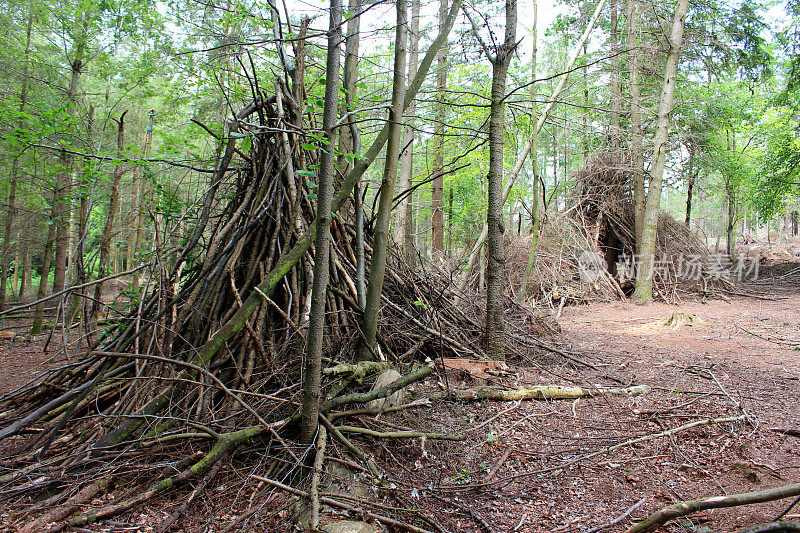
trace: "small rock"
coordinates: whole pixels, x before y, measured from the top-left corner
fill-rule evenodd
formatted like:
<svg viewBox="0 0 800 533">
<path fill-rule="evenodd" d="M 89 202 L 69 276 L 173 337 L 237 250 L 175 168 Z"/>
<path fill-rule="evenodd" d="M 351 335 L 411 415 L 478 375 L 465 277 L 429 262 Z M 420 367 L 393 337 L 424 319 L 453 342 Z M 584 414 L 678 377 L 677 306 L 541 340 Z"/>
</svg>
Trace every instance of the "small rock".
<svg viewBox="0 0 800 533">
<path fill-rule="evenodd" d="M 374 400 L 367 403 L 367 409 L 384 409 L 401 405 L 403 401 L 404 390 L 400 389 L 389 396 L 388 397 Z M 400 373 L 393 369 L 387 369 L 379 374 L 377 379 L 371 390 L 375 390 L 390 385 L 402 377 Z"/>
<path fill-rule="evenodd" d="M 380 533 L 381 530 L 370 524 L 364 522 L 352 521 L 338 521 L 327 525 L 321 526 L 320 530 L 325 533 Z"/>
</svg>

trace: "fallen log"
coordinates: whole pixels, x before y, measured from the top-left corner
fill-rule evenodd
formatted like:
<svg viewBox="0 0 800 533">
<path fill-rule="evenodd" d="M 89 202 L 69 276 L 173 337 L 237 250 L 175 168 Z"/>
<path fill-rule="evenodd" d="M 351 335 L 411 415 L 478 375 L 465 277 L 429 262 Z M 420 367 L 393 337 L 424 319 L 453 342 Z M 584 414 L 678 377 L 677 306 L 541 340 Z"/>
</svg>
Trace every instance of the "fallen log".
<svg viewBox="0 0 800 533">
<path fill-rule="evenodd" d="M 627 531 L 627 533 L 652 533 L 669 521 L 696 512 L 711 509 L 734 507 L 777 500 L 800 495 L 800 483 L 769 489 L 762 491 L 734 494 L 723 496 L 717 496 L 696 500 L 685 501 L 663 508 Z"/>
<path fill-rule="evenodd" d="M 502 401 L 573 399 L 603 395 L 612 396 L 637 396 L 649 394 L 652 389 L 647 385 L 640 385 L 624 388 L 589 389 L 577 386 L 541 385 L 542 386 L 524 387 L 509 389 L 500 389 L 492 387 L 479 387 L 452 391 L 453 395 L 459 399 L 470 401 L 487 400 Z"/>
</svg>

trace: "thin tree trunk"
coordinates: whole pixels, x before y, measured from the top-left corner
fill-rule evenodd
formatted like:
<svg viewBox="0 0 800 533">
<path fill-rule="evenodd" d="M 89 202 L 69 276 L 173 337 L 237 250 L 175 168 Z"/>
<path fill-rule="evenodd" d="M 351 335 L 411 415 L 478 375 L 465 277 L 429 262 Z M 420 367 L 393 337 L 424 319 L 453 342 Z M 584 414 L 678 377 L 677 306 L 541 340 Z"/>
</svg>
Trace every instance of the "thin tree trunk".
<svg viewBox="0 0 800 533">
<path fill-rule="evenodd" d="M 669 41 L 670 49 L 668 53 L 659 108 L 654 146 L 654 152 L 642 231 L 642 240 L 639 252 L 634 300 L 643 303 L 652 302 L 653 270 L 654 270 L 658 220 L 660 211 L 660 203 L 670 121 L 670 115 L 672 111 L 680 51 L 682 46 L 684 25 L 688 7 L 688 0 L 678 0 L 675 12 Z"/>
<path fill-rule="evenodd" d="M 42 299 L 47 295 L 49 272 L 51 265 L 52 253 L 55 240 L 55 228 L 51 217 L 51 225 L 49 223 L 46 243 L 44 248 L 40 281 L 36 297 L 38 301 Z M 43 322 L 44 302 L 40 302 L 35 307 L 33 325 L 32 323 L 31 335 L 36 335 L 42 332 Z M 57 195 L 54 191 L 54 200 Z"/>
<path fill-rule="evenodd" d="M 507 200 L 516 178 L 519 174 L 533 145 L 534 139 L 542 129 L 566 84 L 568 76 L 561 77 L 537 121 L 534 129 L 517 158 L 514 168 L 508 175 L 503 193 L 503 202 Z M 564 70 L 567 71 L 571 70 L 592 30 L 607 0 L 599 0 L 594 13 L 578 43 L 574 47 Z M 464 292 L 469 275 L 473 271 L 478 259 L 478 251 L 483 245 L 487 237 L 487 227 L 485 223 L 467 258 L 467 269 L 460 288 L 461 292 Z M 556 157 L 554 153 L 554 161 Z"/>
<path fill-rule="evenodd" d="M 639 81 L 640 75 L 640 58 L 638 30 L 638 0 L 627 0 L 626 10 L 627 30 L 627 44 L 629 51 L 629 76 L 631 139 L 631 172 L 633 177 L 634 189 L 635 243 L 638 252 L 641 242 L 645 208 L 645 178 L 643 152 L 643 138 Z"/>
<path fill-rule="evenodd" d="M 21 253 L 22 257 L 22 268 L 19 287 L 18 297 L 20 301 L 22 301 L 30 283 L 31 283 L 31 256 L 29 246 L 29 241 L 21 236 L 19 242 L 22 249 Z"/>
<path fill-rule="evenodd" d="M 400 245 L 404 258 L 409 265 L 413 265 L 416 258 L 412 228 L 412 205 L 413 193 L 409 193 L 398 203 L 395 224 L 394 241 Z M 402 192 L 410 190 L 412 185 L 413 163 L 414 133 L 413 122 L 416 109 L 415 103 L 413 101 L 406 112 L 406 120 L 407 124 L 403 141 L 403 152 L 401 158 L 398 191 Z M 420 0 L 412 0 L 411 7 L 411 24 L 409 35 L 408 79 L 413 79 L 416 74 L 418 63 Z"/>
<path fill-rule="evenodd" d="M 694 166 L 694 143 L 689 143 L 689 155 L 687 185 L 686 213 L 685 218 L 685 228 L 690 229 L 693 194 L 696 177 Z"/>
<path fill-rule="evenodd" d="M 690 228 L 692 208 L 692 204 L 694 188 L 696 179 L 696 175 L 690 175 L 688 179 L 687 190 L 686 210 L 685 223 L 686 228 Z"/>
<path fill-rule="evenodd" d="M 334 167 L 335 125 L 338 113 L 339 74 L 340 60 L 339 45 L 342 39 L 341 21 L 342 17 L 342 7 L 341 0 L 331 0 L 326 69 L 326 81 L 323 117 L 323 130 L 326 142 L 321 144 L 321 155 L 316 217 L 317 225 L 310 314 L 305 355 L 305 369 L 303 374 L 301 418 L 301 440 L 308 444 L 314 442 L 318 425 L 321 390 L 321 374 L 322 356 L 325 321 L 325 306 L 330 270 L 330 244 L 331 210 L 334 182 Z"/>
<path fill-rule="evenodd" d="M 610 22 L 611 69 L 611 85 L 610 89 L 611 97 L 611 143 L 612 149 L 616 156 L 621 138 L 620 117 L 620 75 L 619 54 L 618 7 L 617 0 L 609 0 Z"/>
<path fill-rule="evenodd" d="M 19 276 L 21 268 L 21 246 L 20 242 L 21 238 L 21 233 L 18 229 L 14 241 L 15 245 L 14 246 L 15 250 L 14 255 L 11 285 L 11 293 L 18 293 Z"/>
<path fill-rule="evenodd" d="M 387 249 L 390 218 L 398 167 L 398 160 L 402 135 L 402 125 L 403 107 L 406 91 L 406 36 L 408 24 L 406 0 L 396 0 L 397 23 L 395 37 L 394 73 L 393 79 L 392 104 L 389 118 L 390 128 L 386 151 L 385 163 L 374 232 L 372 259 L 363 318 L 364 339 L 360 347 L 358 356 L 360 360 L 372 359 L 371 352 L 377 332 L 378 311 L 387 257 Z"/>
<path fill-rule="evenodd" d="M 532 137 L 533 141 L 530 152 L 533 179 L 531 203 L 531 232 L 532 240 L 528 255 L 526 267 L 518 297 L 518 302 L 523 303 L 526 298 L 527 288 L 535 263 L 535 258 L 538 242 L 540 221 L 539 212 L 539 181 L 538 158 L 538 134 Z M 532 0 L 532 27 L 531 36 L 533 43 L 531 65 L 531 119 L 534 124 L 537 119 L 538 107 L 536 103 L 535 89 L 537 76 L 538 36 L 538 7 L 537 0 Z"/>
<path fill-rule="evenodd" d="M 55 228 L 55 257 L 54 270 L 53 293 L 63 290 L 65 281 L 67 257 L 68 253 L 67 247 L 69 239 L 68 230 L 69 205 L 67 200 L 70 187 L 72 159 L 66 151 L 62 149 L 59 160 L 59 171 L 55 185 L 53 211 L 54 215 L 53 220 Z"/>
<path fill-rule="evenodd" d="M 133 269 L 138 264 L 139 258 L 138 253 L 144 236 L 145 216 L 145 208 L 143 200 L 145 190 L 145 182 L 142 178 L 142 170 L 141 167 L 136 170 L 134 182 L 137 203 L 135 209 L 136 214 L 135 221 L 135 228 L 134 237 L 129 244 L 132 264 L 128 264 L 128 269 Z M 148 116 L 148 126 L 145 135 L 143 150 L 143 156 L 146 157 L 150 150 L 154 126 L 155 111 L 151 109 Z M 141 274 L 138 270 L 133 274 L 132 283 L 132 288 L 137 289 L 140 283 Z"/>
<path fill-rule="evenodd" d="M 13 157 L 12 163 L 7 210 L 4 232 L 3 247 L 0 253 L 0 310 L 4 309 L 7 287 L 7 277 L 8 259 L 11 249 L 11 236 L 16 214 L 16 192 L 18 184 L 18 165 L 22 150 Z M 33 12 L 29 11 L 26 33 L 26 46 L 23 61 L 23 70 L 21 79 L 19 111 L 20 119 L 18 127 L 22 130 L 25 126 L 23 115 L 27 101 L 29 59 L 31 47 L 31 38 L 33 19 Z"/>
<path fill-rule="evenodd" d="M 98 266 L 98 279 L 102 279 L 108 275 L 109 262 L 110 256 L 110 246 L 113 236 L 113 231 L 116 213 L 118 208 L 119 200 L 119 184 L 123 173 L 123 169 L 122 165 L 118 163 L 114 168 L 111 191 L 108 210 L 103 234 L 101 239 Z M 124 121 L 127 111 L 124 111 L 117 122 L 118 126 L 117 145 L 117 156 L 120 160 L 124 157 Z M 94 300 L 92 306 L 91 316 L 93 320 L 97 320 L 102 306 L 102 292 L 103 282 L 98 282 L 95 286 Z"/>
<path fill-rule="evenodd" d="M 68 222 L 71 215 L 73 203 L 70 199 L 72 188 L 72 169 L 73 163 L 72 158 L 66 151 L 62 151 L 60 163 L 61 167 L 56 185 L 57 199 L 54 206 L 57 210 L 55 219 L 56 229 L 56 245 L 53 290 L 55 292 L 63 290 L 65 286 L 68 256 L 68 248 L 70 239 Z M 84 6 L 79 6 L 80 11 L 76 22 L 79 28 L 75 43 L 75 56 L 71 64 L 71 78 L 68 93 L 68 99 L 70 103 L 69 114 L 74 117 L 76 106 L 79 80 L 82 71 L 87 39 L 85 26 L 88 15 Z"/>
<path fill-rule="evenodd" d="M 355 98 L 357 89 L 358 69 L 358 55 L 360 36 L 360 16 L 352 16 L 348 21 L 345 51 L 344 74 L 345 101 L 348 112 L 353 113 L 356 107 Z M 358 305 L 364 308 L 366 299 L 366 273 L 364 235 L 364 212 L 362 202 L 361 189 L 358 183 L 354 186 L 353 195 L 353 204 L 355 213 L 356 292 Z M 348 137 L 351 143 L 350 149 L 352 153 L 360 155 L 361 149 L 360 133 L 357 126 L 357 117 L 351 113 L 349 123 L 349 133 Z M 361 13 L 362 0 L 349 0 L 348 13 Z M 352 165 L 347 164 L 348 173 L 352 171 Z"/>
<path fill-rule="evenodd" d="M 516 44 L 517 5 L 515 0 L 506 0 L 506 16 L 505 41 L 497 50 L 492 62 L 493 66 L 489 126 L 489 169 L 487 178 L 488 186 L 487 217 L 486 221 L 488 230 L 487 243 L 487 271 L 485 341 L 487 355 L 496 358 L 504 359 L 504 307 L 505 261 L 503 238 L 504 229 L 503 216 L 503 175 L 505 131 L 505 94 L 508 70 Z"/>
<path fill-rule="evenodd" d="M 91 175 L 90 169 L 92 164 L 91 160 L 88 156 L 83 159 L 80 177 L 78 181 L 79 193 L 79 208 L 76 238 L 76 248 L 74 257 L 76 285 L 84 285 L 88 280 L 87 270 L 85 266 L 85 243 L 88 236 L 88 223 L 90 207 Z M 67 317 L 71 320 L 76 310 L 86 305 L 83 290 L 78 290 L 73 293 L 73 300 Z M 90 106 L 87 122 L 87 135 L 91 140 L 95 106 Z"/>
<path fill-rule="evenodd" d="M 439 51 L 437 68 L 436 85 L 437 89 L 436 120 L 434 131 L 435 138 L 434 143 L 434 159 L 432 171 L 437 177 L 432 181 L 431 200 L 432 244 L 433 255 L 444 251 L 443 198 L 444 183 L 443 168 L 445 141 L 444 137 L 446 117 L 446 109 L 443 101 L 447 85 L 447 68 L 448 48 L 446 44 Z M 440 0 L 438 16 L 438 21 L 440 32 L 447 17 L 448 0 Z"/>
</svg>

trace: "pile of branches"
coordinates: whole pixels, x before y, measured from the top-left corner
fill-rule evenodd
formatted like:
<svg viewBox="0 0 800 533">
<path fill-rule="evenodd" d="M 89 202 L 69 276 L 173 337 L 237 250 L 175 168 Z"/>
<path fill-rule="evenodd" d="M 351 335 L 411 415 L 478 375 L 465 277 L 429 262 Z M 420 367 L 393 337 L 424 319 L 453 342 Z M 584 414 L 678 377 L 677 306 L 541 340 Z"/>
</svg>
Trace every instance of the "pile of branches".
<svg viewBox="0 0 800 533">
<path fill-rule="evenodd" d="M 271 459 L 262 471 L 273 479 L 289 479 L 303 463 L 310 450 L 296 441 L 305 327 L 309 311 L 314 250 L 303 242 L 313 242 L 315 207 L 313 170 L 318 154 L 308 149 L 298 97 L 280 83 L 274 96 L 253 89 L 254 99 L 228 124 L 229 133 L 205 198 L 199 221 L 182 252 L 174 258 L 158 257 L 152 264 L 140 295 L 127 316 L 114 321 L 97 337 L 86 357 L 49 371 L 27 385 L 0 398 L 0 499 L 15 511 L 24 531 L 59 530 L 69 526 L 81 526 L 123 513 L 189 479 L 216 474 L 225 458 L 248 443 Z M 478 307 L 456 306 L 452 276 L 428 264 L 413 270 L 395 256 L 387 268 L 376 357 L 387 362 L 370 366 L 351 364 L 361 335 L 357 285 L 357 247 L 352 204 L 333 219 L 325 348 L 331 368 L 346 368 L 351 377 L 330 370 L 320 411 L 331 418 L 341 418 L 344 407 L 388 396 L 401 387 L 429 375 L 432 367 L 415 362 L 455 355 L 482 357 Z M 368 374 L 387 367 L 405 368 L 406 376 L 374 391 L 355 388 Z M 520 316 L 518 330 L 508 344 L 528 353 L 543 346 L 539 340 L 526 334 L 525 317 Z M 75 511 L 116 485 L 115 499 L 77 515 Z M 333 425 L 331 431 L 351 453 L 348 458 L 370 463 Z M 47 500 L 26 508 L 45 494 Z M 172 522 L 167 520 L 159 530 L 167 530 Z M 368 267 L 370 245 L 365 245 Z"/>
<path fill-rule="evenodd" d="M 575 174 L 576 184 L 574 194 L 566 208 L 543 222 L 538 239 L 534 267 L 530 282 L 530 296 L 550 306 L 625 298 L 633 292 L 636 260 L 635 214 L 629 167 L 620 157 L 608 152 L 600 152 Z M 730 274 L 735 266 L 717 254 L 713 254 L 701 239 L 666 213 L 660 213 L 658 224 L 654 279 L 654 294 L 666 301 L 675 302 L 683 294 L 704 296 L 732 289 L 733 280 Z M 507 262 L 512 280 L 520 284 L 524 274 L 528 251 L 534 239 L 529 236 L 520 236 L 510 243 Z M 599 258 L 601 269 L 596 276 L 585 270 L 596 265 L 592 258 Z"/>
</svg>

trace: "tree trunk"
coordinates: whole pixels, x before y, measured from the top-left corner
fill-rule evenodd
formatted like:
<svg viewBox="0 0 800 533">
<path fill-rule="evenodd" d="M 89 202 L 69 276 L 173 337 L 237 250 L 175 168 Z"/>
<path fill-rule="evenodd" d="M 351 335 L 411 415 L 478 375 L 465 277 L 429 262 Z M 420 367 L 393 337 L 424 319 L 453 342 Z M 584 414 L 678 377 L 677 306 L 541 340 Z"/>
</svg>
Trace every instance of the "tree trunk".
<svg viewBox="0 0 800 533">
<path fill-rule="evenodd" d="M 397 25 L 395 35 L 395 47 L 392 104 L 389 118 L 390 128 L 386 151 L 385 163 L 374 232 L 372 258 L 363 319 L 363 328 L 364 338 L 360 346 L 358 356 L 360 360 L 372 359 L 371 351 L 377 332 L 378 311 L 388 251 L 388 241 L 389 225 L 402 138 L 402 128 L 403 104 L 406 92 L 406 64 L 407 4 L 406 0 L 396 0 Z"/>
<path fill-rule="evenodd" d="M 119 185 L 123 172 L 123 168 L 121 163 L 117 163 L 114 168 L 111 191 L 108 210 L 103 234 L 101 239 L 98 266 L 98 280 L 106 277 L 109 273 L 110 246 L 113 236 L 113 231 L 116 213 L 118 208 L 119 200 Z M 99 315 L 102 304 L 102 292 L 103 282 L 98 282 L 95 286 L 95 293 L 92 305 L 91 318 L 96 321 Z M 118 126 L 117 147 L 117 156 L 120 160 L 124 157 L 124 121 L 127 111 L 124 111 L 117 122 Z"/>
<path fill-rule="evenodd" d="M 730 189 L 727 193 L 727 207 L 726 240 L 726 252 L 729 258 L 733 259 L 735 254 L 735 249 L 736 239 L 735 235 L 736 217 L 736 201 L 735 196 Z"/>
<path fill-rule="evenodd" d="M 446 117 L 446 109 L 443 100 L 447 85 L 447 64 L 448 48 L 445 44 L 440 50 L 438 57 L 438 68 L 436 78 L 437 95 L 436 108 L 436 121 L 434 131 L 434 159 L 432 173 L 437 176 L 432 183 L 431 198 L 432 244 L 433 255 L 441 254 L 444 249 L 443 198 L 444 183 L 443 168 L 445 141 L 444 137 Z M 447 11 L 448 0 L 440 0 L 438 20 L 440 31 L 444 24 L 447 17 Z"/>
<path fill-rule="evenodd" d="M 560 80 L 556 86 L 538 119 L 534 129 L 518 156 L 514 167 L 509 175 L 503 191 L 503 203 L 507 199 L 514 184 L 515 179 L 519 174 L 533 145 L 534 139 L 540 132 L 566 84 L 568 76 L 561 76 Z M 592 30 L 607 0 L 599 0 L 594 13 L 578 43 L 574 47 L 564 70 L 567 71 L 571 70 Z M 469 275 L 473 271 L 478 259 L 478 251 L 483 245 L 487 236 L 487 227 L 484 221 L 482 229 L 468 256 L 466 273 L 459 291 L 464 292 Z"/>
<path fill-rule="evenodd" d="M 658 114 L 653 159 L 642 230 L 642 238 L 639 254 L 634 299 L 641 303 L 652 302 L 653 270 L 654 270 L 657 233 L 664 167 L 666 155 L 671 112 L 673 107 L 675 86 L 677 78 L 677 70 L 683 38 L 684 23 L 688 7 L 688 0 L 678 0 L 675 12 L 669 41 L 670 49 L 668 53 Z"/>
<path fill-rule="evenodd" d="M 400 245 L 404 258 L 409 265 L 413 265 L 416 258 L 412 227 L 412 203 L 413 193 L 409 193 L 398 203 L 395 224 L 394 239 L 396 243 Z M 401 158 L 398 191 L 402 193 L 412 188 L 414 135 L 413 123 L 416 105 L 413 101 L 406 112 L 406 120 L 407 124 L 402 146 L 403 150 Z M 413 79 L 416 74 L 418 64 L 419 34 L 420 0 L 412 0 L 411 7 L 411 24 L 409 34 L 408 79 Z"/>
<path fill-rule="evenodd" d="M 138 252 L 144 237 L 145 215 L 144 201 L 145 183 L 142 177 L 142 170 L 140 166 L 136 171 L 135 175 L 134 184 L 137 202 L 135 208 L 135 228 L 134 237 L 129 244 L 130 254 L 131 260 L 128 265 L 128 269 L 131 269 L 138 265 L 139 259 Z M 146 157 L 150 150 L 154 126 L 155 111 L 151 109 L 148 116 L 149 118 L 148 126 L 146 131 L 143 149 L 143 157 Z M 135 289 L 139 287 L 141 274 L 139 270 L 133 273 L 132 288 Z"/>
<path fill-rule="evenodd" d="M 518 303 L 523 303 L 526 298 L 527 288 L 535 263 L 535 256 L 538 243 L 539 222 L 539 182 L 538 159 L 538 134 L 534 134 L 532 138 L 533 142 L 530 151 L 533 178 L 531 202 L 531 232 L 532 240 L 528 255 L 526 267 L 518 298 Z M 535 82 L 537 78 L 538 34 L 538 9 L 537 0 L 532 0 L 532 25 L 531 36 L 532 40 L 531 77 L 531 87 L 530 91 L 531 103 L 531 120 L 535 124 L 537 120 L 538 107 L 536 103 Z"/>
<path fill-rule="evenodd" d="M 360 36 L 360 16 L 352 16 L 348 22 L 346 42 L 346 52 L 344 66 L 344 75 L 345 99 L 347 110 L 352 113 L 356 108 L 355 97 L 357 88 L 358 70 L 358 55 Z M 364 214 L 360 184 L 355 184 L 353 192 L 353 203 L 355 214 L 356 292 L 358 305 L 364 308 L 366 301 L 366 274 L 364 236 Z M 356 116 L 351 113 L 349 123 L 349 139 L 351 143 L 350 150 L 355 154 L 360 154 L 361 150 L 360 133 L 357 126 Z M 361 12 L 362 0 L 349 0 L 348 12 L 352 14 Z M 348 173 L 352 170 L 351 165 L 347 165 Z"/>
<path fill-rule="evenodd" d="M 19 243 L 22 247 L 21 256 L 22 254 L 22 270 L 20 279 L 18 297 L 20 301 L 22 301 L 29 284 L 31 283 L 31 269 L 32 271 L 30 249 L 28 240 L 24 238 L 20 235 Z"/>
<path fill-rule="evenodd" d="M 634 187 L 635 243 L 638 252 L 641 242 L 645 208 L 645 179 L 643 149 L 643 136 L 640 98 L 640 60 L 638 18 L 638 0 L 627 0 L 626 12 L 627 26 L 627 44 L 629 51 L 629 74 L 631 141 L 631 171 Z"/>
<path fill-rule="evenodd" d="M 691 219 L 692 203 L 695 183 L 696 179 L 696 175 L 690 175 L 688 179 L 687 188 L 686 212 L 685 221 L 685 225 L 687 229 L 690 228 Z"/>
<path fill-rule="evenodd" d="M 7 287 L 7 279 L 8 259 L 11 249 L 11 236 L 16 214 L 16 191 L 18 183 L 18 171 L 19 159 L 22 154 L 21 151 L 13 156 L 12 163 L 7 210 L 4 232 L 3 247 L 0 251 L 0 310 L 4 309 Z M 21 80 L 19 109 L 20 121 L 18 127 L 22 130 L 25 126 L 25 121 L 22 117 L 26 106 L 28 85 L 28 70 L 31 45 L 31 38 L 33 19 L 33 12 L 29 11 L 26 33 L 26 46 L 24 54 L 22 75 Z"/>
<path fill-rule="evenodd" d="M 87 270 L 85 264 L 85 243 L 88 238 L 88 225 L 90 206 L 90 198 L 92 187 L 91 169 L 92 163 L 91 158 L 86 155 L 83 160 L 78 182 L 79 196 L 79 209 L 77 230 L 75 236 L 75 252 L 74 257 L 76 285 L 84 285 L 88 280 Z M 75 311 L 81 308 L 85 310 L 87 303 L 84 289 L 73 291 L 71 307 L 67 315 L 71 321 Z M 87 136 L 91 139 L 95 106 L 90 106 L 87 121 Z"/>
<path fill-rule="evenodd" d="M 506 0 L 506 16 L 505 39 L 504 44 L 497 48 L 495 57 L 491 59 L 493 65 L 489 127 L 489 156 L 487 218 L 487 268 L 485 341 L 487 356 L 504 359 L 504 309 L 505 261 L 503 241 L 504 228 L 503 217 L 503 176 L 505 129 L 504 102 L 508 70 L 516 44 L 517 5 L 515 0 Z"/>
<path fill-rule="evenodd" d="M 47 295 L 48 282 L 53 248 L 55 239 L 55 226 L 51 217 L 51 222 L 48 227 L 47 239 L 44 247 L 40 281 L 36 297 L 39 301 Z M 35 306 L 34 317 L 30 335 L 36 335 L 42 332 L 43 322 L 44 302 L 40 302 Z M 56 195 L 54 191 L 54 202 Z"/>
<path fill-rule="evenodd" d="M 18 293 L 19 276 L 21 267 L 21 246 L 20 242 L 21 238 L 21 232 L 17 230 L 14 242 L 14 255 L 12 276 L 11 283 L 11 293 Z"/>
<path fill-rule="evenodd" d="M 696 177 L 694 166 L 694 144 L 690 142 L 688 147 L 689 155 L 688 167 L 687 186 L 686 212 L 685 221 L 685 226 L 688 230 L 690 227 L 692 203 L 694 188 Z"/>
<path fill-rule="evenodd" d="M 301 440 L 307 444 L 314 442 L 318 425 L 321 390 L 321 371 L 325 318 L 325 307 L 330 270 L 330 248 L 331 208 L 334 184 L 335 134 L 335 126 L 338 114 L 339 74 L 340 62 L 339 45 L 342 40 L 342 31 L 341 27 L 342 11 L 341 0 L 331 0 L 326 67 L 326 81 L 323 117 L 323 130 L 326 142 L 320 144 L 321 154 L 316 217 L 317 225 L 310 314 L 305 354 L 305 369 L 303 374 L 301 418 Z"/>
<path fill-rule="evenodd" d="M 611 146 L 616 156 L 621 138 L 620 117 L 620 78 L 618 24 L 618 9 L 617 0 L 609 0 L 610 22 L 611 69 L 611 82 L 610 86 L 611 104 Z"/>
<path fill-rule="evenodd" d="M 56 188 L 57 198 L 54 207 L 57 214 L 55 218 L 56 230 L 56 244 L 54 275 L 53 290 L 57 292 L 64 289 L 68 257 L 68 248 L 70 239 L 68 222 L 71 215 L 72 205 L 70 198 L 73 184 L 72 173 L 73 162 L 71 157 L 66 151 L 62 151 L 60 164 L 61 168 L 57 179 Z M 78 18 L 77 23 L 80 28 L 75 43 L 75 57 L 71 64 L 71 78 L 68 93 L 68 99 L 70 103 L 69 113 L 73 117 L 75 112 L 79 79 L 82 71 L 87 39 L 85 30 L 87 15 L 85 7 L 79 7 L 80 12 Z"/>
<path fill-rule="evenodd" d="M 68 229 L 69 204 L 68 199 L 71 181 L 71 173 L 72 159 L 66 151 L 62 149 L 59 161 L 59 169 L 55 187 L 53 210 L 53 220 L 55 227 L 55 257 L 54 270 L 53 293 L 63 290 L 65 283 L 69 236 Z"/>
</svg>

